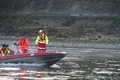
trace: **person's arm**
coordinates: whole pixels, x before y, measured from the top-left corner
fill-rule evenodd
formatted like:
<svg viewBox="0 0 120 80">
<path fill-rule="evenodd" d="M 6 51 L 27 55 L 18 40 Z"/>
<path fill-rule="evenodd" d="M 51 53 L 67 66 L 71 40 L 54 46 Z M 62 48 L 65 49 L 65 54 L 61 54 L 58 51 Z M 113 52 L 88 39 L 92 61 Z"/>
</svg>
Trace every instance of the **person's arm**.
<svg viewBox="0 0 120 80">
<path fill-rule="evenodd" d="M 17 45 L 21 45 L 21 41 L 23 40 L 19 40 L 17 43 Z"/>
<path fill-rule="evenodd" d="M 35 45 L 37 45 L 39 41 L 40 37 L 38 35 L 36 38 Z"/>
<path fill-rule="evenodd" d="M 49 40 L 47 35 L 46 37 L 46 45 L 48 45 Z"/>
</svg>

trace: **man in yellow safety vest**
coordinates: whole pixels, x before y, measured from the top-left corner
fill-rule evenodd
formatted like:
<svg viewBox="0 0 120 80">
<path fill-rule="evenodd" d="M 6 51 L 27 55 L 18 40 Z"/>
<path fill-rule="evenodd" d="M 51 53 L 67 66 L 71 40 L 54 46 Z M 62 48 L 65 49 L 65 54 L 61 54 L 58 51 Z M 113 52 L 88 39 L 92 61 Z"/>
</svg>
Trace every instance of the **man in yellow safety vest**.
<svg viewBox="0 0 120 80">
<path fill-rule="evenodd" d="M 38 50 L 44 50 L 42 49 L 46 50 L 46 45 L 48 45 L 49 39 L 48 41 L 48 36 L 45 34 L 43 30 L 39 30 L 38 35 L 36 38 L 36 39 L 35 43 L 38 48 Z"/>
</svg>

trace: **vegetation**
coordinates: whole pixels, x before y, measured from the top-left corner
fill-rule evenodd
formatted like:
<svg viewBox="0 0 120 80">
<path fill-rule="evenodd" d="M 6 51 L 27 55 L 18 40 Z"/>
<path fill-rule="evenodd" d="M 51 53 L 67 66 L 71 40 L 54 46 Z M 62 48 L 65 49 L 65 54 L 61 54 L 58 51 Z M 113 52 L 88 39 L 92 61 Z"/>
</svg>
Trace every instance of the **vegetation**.
<svg viewBox="0 0 120 80">
<path fill-rule="evenodd" d="M 16 15 L 18 16 L 14 15 L 16 16 L 1 16 L 0 21 L 2 23 L 1 26 L 5 27 L 0 29 L 2 33 L 3 32 L 6 31 L 6 35 L 11 36 L 11 35 L 14 36 L 18 36 L 22 33 L 27 35 L 30 36 L 35 36 L 35 35 L 40 28 L 45 29 L 45 30 L 49 36 L 59 37 L 66 38 L 76 37 L 89 36 L 93 35 L 94 36 L 97 32 L 97 34 L 112 35 L 117 36 L 115 37 L 120 37 L 120 27 L 119 29 L 120 23 L 120 17 L 103 17 L 105 18 L 96 17 L 96 20 L 95 17 L 86 18 L 82 17 L 77 17 L 79 18 L 74 17 L 70 17 L 70 15 L 67 19 L 65 15 L 63 18 L 65 20 L 59 19 L 59 22 L 61 23 L 57 23 L 56 27 L 52 26 L 50 26 L 48 25 L 54 25 L 58 19 L 52 20 L 54 21 L 50 20 L 54 23 L 53 24 L 49 23 L 51 24 L 48 23 L 49 19 L 46 19 L 46 17 L 43 19 L 42 20 L 44 23 L 45 24 L 39 23 L 39 21 L 35 19 L 32 19 L 37 16 L 23 15 L 25 16 L 21 15 Z M 84 23 L 78 24 L 75 23 L 82 20 L 78 20 L 81 19 L 82 19 L 83 22 L 87 20 L 92 22 L 92 23 L 98 20 L 99 21 L 101 20 L 102 23 L 102 20 L 111 21 L 113 22 L 109 23 L 108 22 L 109 26 L 104 26 L 98 27 L 99 25 L 100 24 L 96 25 L 98 24 L 89 25 L 88 23 L 82 24 Z M 58 18 L 59 17 L 53 16 L 52 17 L 54 18 Z M 35 26 L 40 26 L 37 28 L 35 28 Z M 61 25 L 61 27 L 58 27 L 58 25 Z M 45 27 L 43 26 L 47 26 L 49 27 Z M 41 15 L 40 19 L 42 17 Z M 51 16 L 46 16 L 49 17 Z M 14 34 L 15 33 L 17 34 Z"/>
<path fill-rule="evenodd" d="M 91 2 L 95 1 L 99 1 L 98 2 L 102 1 L 106 2 L 110 2 L 118 4 L 120 3 L 120 0 L 75 0 L 78 1 L 93 1 Z"/>
<path fill-rule="evenodd" d="M 104 36 L 120 37 L 120 19 L 119 12 L 120 14 L 119 7 L 120 0 L 52 0 L 48 1 L 49 0 L 44 0 L 38 1 L 40 0 L 35 0 L 34 3 L 30 0 L 23 1 L 19 1 L 19 3 L 24 3 L 21 5 L 14 5 L 18 2 L 13 0 L 14 1 L 13 3 L 9 2 L 2 0 L 0 4 L 2 9 L 0 15 L 0 36 L 13 36 L 17 37 L 22 35 L 23 34 L 27 35 L 29 37 L 35 37 L 37 34 L 39 29 L 44 29 L 44 30 L 49 37 L 54 41 L 58 38 L 62 41 L 61 39 L 69 39 L 72 41 L 72 38 L 76 38 L 73 41 L 77 42 L 78 41 L 85 41 L 80 39 L 81 38 L 88 38 L 87 40 L 89 43 L 89 40 L 99 41 L 103 41 Z M 82 2 L 78 4 L 78 1 L 82 1 Z M 3 1 L 6 4 L 2 5 Z M 110 6 L 106 6 L 107 3 Z M 84 2 L 87 1 L 88 1 L 88 3 Z M 101 1 L 102 1 L 103 4 L 101 4 Z M 8 7 L 5 6 L 10 6 L 10 8 Z M 87 5 L 86 6 L 82 6 L 85 5 Z M 92 6 L 91 4 L 92 1 Z M 88 5 L 85 4 L 90 4 Z"/>
</svg>

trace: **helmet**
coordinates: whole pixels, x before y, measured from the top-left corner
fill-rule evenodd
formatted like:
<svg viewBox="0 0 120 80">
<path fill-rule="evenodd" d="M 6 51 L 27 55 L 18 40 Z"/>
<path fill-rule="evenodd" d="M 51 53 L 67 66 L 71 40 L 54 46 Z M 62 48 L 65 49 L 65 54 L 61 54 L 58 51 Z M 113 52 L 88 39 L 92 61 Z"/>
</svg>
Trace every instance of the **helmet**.
<svg viewBox="0 0 120 80">
<path fill-rule="evenodd" d="M 42 31 L 44 30 L 39 30 L 39 32 L 38 33 L 44 32 Z"/>
</svg>

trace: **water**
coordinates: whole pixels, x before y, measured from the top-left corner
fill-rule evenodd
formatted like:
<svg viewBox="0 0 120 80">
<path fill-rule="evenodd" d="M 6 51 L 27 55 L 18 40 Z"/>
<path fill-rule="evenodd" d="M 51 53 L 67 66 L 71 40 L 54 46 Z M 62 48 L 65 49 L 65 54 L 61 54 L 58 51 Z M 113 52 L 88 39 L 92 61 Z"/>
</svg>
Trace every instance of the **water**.
<svg viewBox="0 0 120 80">
<path fill-rule="evenodd" d="M 68 55 L 64 58 L 58 62 L 54 65 L 50 67 L 45 67 L 44 64 L 34 64 L 36 63 L 30 64 L 25 63 L 21 64 L 13 64 L 7 63 L 9 64 L 3 64 L 5 63 L 0 64 L 0 80 L 120 80 L 120 50 L 102 49 L 88 49 L 82 48 L 84 49 L 78 48 L 63 48 L 49 47 L 48 50 L 68 51 Z"/>
</svg>

